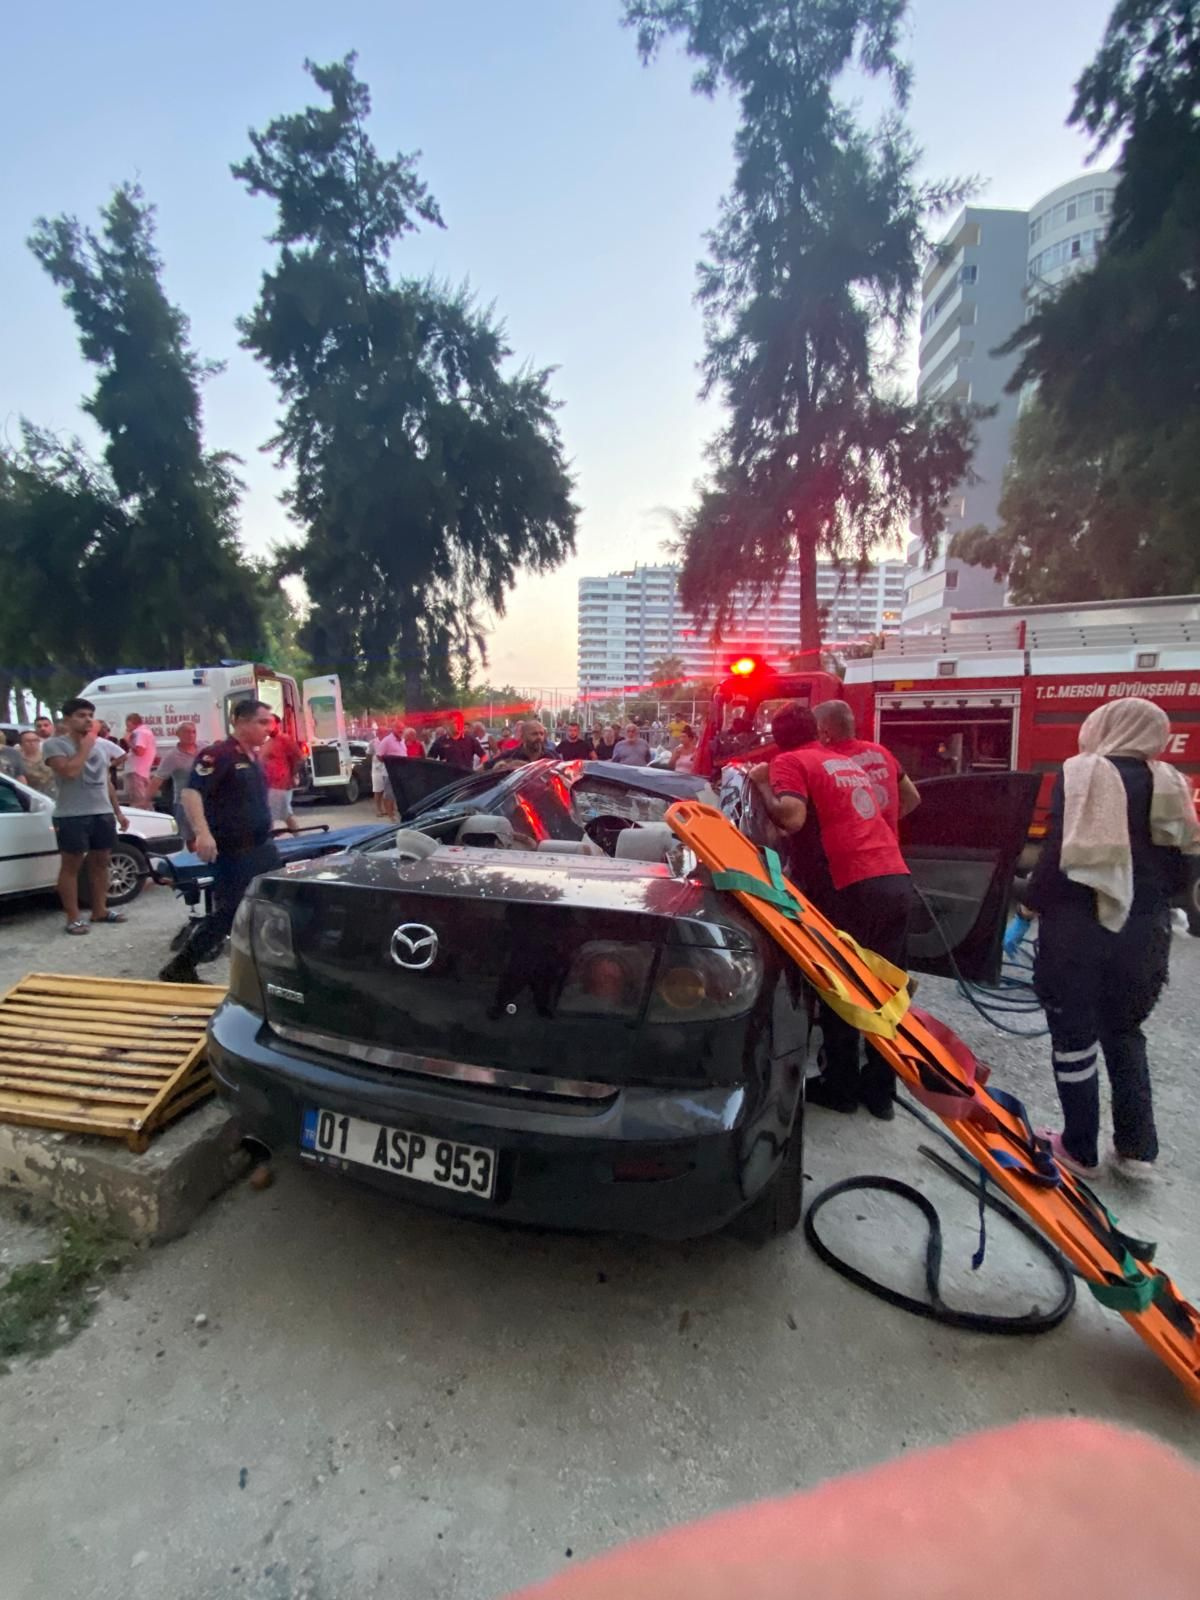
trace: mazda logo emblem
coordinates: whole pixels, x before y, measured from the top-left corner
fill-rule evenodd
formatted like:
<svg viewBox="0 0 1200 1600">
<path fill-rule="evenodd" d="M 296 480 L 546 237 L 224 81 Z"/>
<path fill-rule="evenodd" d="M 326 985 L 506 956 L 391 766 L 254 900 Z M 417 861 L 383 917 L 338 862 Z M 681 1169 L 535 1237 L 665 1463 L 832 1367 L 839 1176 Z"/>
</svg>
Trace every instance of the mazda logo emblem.
<svg viewBox="0 0 1200 1600">
<path fill-rule="evenodd" d="M 432 928 L 419 923 L 406 923 L 397 927 L 391 936 L 390 951 L 392 960 L 399 966 L 408 970 L 423 970 L 429 968 L 436 958 L 438 950 L 438 936 Z"/>
</svg>

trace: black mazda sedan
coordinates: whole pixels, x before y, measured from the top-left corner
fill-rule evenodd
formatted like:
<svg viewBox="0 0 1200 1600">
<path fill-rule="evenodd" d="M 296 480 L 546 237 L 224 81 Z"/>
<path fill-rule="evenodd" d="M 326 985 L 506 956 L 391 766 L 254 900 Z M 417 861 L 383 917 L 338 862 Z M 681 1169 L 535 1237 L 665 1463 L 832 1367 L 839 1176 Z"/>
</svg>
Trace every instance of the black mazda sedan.
<svg viewBox="0 0 1200 1600">
<path fill-rule="evenodd" d="M 502 813 L 458 815 L 457 844 L 408 829 L 352 851 L 292 865 L 257 880 L 234 925 L 230 990 L 210 1027 L 210 1063 L 220 1091 L 249 1135 L 300 1160 L 454 1212 L 537 1224 L 688 1237 L 738 1221 L 759 1239 L 795 1226 L 801 1211 L 804 1068 L 810 1045 L 811 994 L 800 974 L 658 820 L 676 794 L 674 775 L 544 762 L 523 770 Z M 945 971 L 952 954 L 969 977 L 995 975 L 1012 873 L 1024 839 L 1037 779 L 1006 775 L 930 780 L 905 846 L 929 907 L 929 924 L 914 931 L 915 965 Z"/>
</svg>

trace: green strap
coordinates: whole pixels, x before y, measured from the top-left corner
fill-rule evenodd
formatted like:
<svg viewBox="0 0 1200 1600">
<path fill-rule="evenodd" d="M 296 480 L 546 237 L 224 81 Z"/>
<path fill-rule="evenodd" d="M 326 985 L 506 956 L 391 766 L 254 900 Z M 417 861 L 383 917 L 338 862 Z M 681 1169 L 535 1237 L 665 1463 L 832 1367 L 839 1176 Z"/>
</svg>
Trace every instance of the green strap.
<svg viewBox="0 0 1200 1600">
<path fill-rule="evenodd" d="M 1076 1178 L 1076 1186 L 1082 1191 L 1089 1202 L 1104 1218 L 1108 1229 L 1104 1242 L 1118 1247 L 1139 1261 L 1149 1263 L 1153 1261 L 1157 1248 L 1157 1243 L 1132 1236 L 1120 1229 L 1117 1217 L 1085 1182 Z"/>
<path fill-rule="evenodd" d="M 768 884 L 752 874 L 733 870 L 720 870 L 712 874 L 713 886 L 719 890 L 743 893 L 767 902 L 792 919 L 798 919 L 800 914 L 795 901 L 788 891 L 774 883 Z"/>
<path fill-rule="evenodd" d="M 790 896 L 790 892 L 784 879 L 779 855 L 775 850 L 768 847 L 763 850 L 764 860 L 772 885 L 778 891 Z"/>
<path fill-rule="evenodd" d="M 1122 1231 L 1117 1225 L 1118 1219 L 1101 1201 L 1100 1206 L 1110 1227 L 1112 1239 L 1130 1255 L 1148 1263 L 1153 1261 L 1157 1248 L 1156 1243 L 1137 1238 Z"/>
<path fill-rule="evenodd" d="M 1106 1308 L 1124 1313 L 1144 1311 L 1165 1294 L 1167 1281 L 1162 1274 L 1147 1275 L 1141 1271 L 1133 1257 L 1126 1253 L 1121 1264 L 1123 1282 L 1116 1284 L 1104 1284 L 1088 1283 L 1092 1294 Z"/>
</svg>

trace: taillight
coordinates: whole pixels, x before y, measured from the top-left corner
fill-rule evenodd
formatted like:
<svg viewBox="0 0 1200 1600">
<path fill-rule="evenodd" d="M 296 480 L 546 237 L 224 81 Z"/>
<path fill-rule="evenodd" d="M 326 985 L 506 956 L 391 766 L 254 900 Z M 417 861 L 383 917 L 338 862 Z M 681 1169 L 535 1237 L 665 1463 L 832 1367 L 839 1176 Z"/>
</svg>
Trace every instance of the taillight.
<svg viewBox="0 0 1200 1600">
<path fill-rule="evenodd" d="M 750 1009 L 757 999 L 763 978 L 763 966 L 758 956 L 751 950 L 738 950 L 667 946 L 662 955 L 647 1014 L 648 1022 L 679 1022 L 737 1016 Z"/>
<path fill-rule="evenodd" d="M 254 901 L 247 896 L 240 903 L 233 922 L 230 937 L 230 971 L 228 989 L 230 998 L 240 1005 L 259 1015 L 265 1015 L 264 997 L 251 949 L 251 932 Z"/>
<path fill-rule="evenodd" d="M 648 1023 L 704 1021 L 740 1015 L 754 1006 L 763 981 L 763 965 L 754 951 L 667 945 L 660 955 L 646 1014 Z M 593 940 L 578 949 L 558 1003 L 558 1013 L 630 1019 L 641 1016 L 656 951 L 652 944 Z"/>
<path fill-rule="evenodd" d="M 258 959 L 274 968 L 294 968 L 296 964 L 292 940 L 291 920 L 286 910 L 270 902 L 255 899 L 251 901 L 252 917 L 250 940 L 254 953 Z"/>
<path fill-rule="evenodd" d="M 575 956 L 557 1005 L 558 1013 L 632 1019 L 640 1014 L 655 950 L 651 944 L 627 944 L 615 941 L 591 941 L 581 946 Z"/>
</svg>

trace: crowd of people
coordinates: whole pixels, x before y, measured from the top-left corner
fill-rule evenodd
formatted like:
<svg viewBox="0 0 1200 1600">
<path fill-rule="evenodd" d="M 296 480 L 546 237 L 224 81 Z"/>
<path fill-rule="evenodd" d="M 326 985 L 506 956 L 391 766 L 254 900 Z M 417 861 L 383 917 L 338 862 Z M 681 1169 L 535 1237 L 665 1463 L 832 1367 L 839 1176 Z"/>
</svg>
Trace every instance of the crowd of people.
<svg viewBox="0 0 1200 1600">
<path fill-rule="evenodd" d="M 0 772 L 32 788 L 53 798 L 56 793 L 56 779 L 44 760 L 43 747 L 45 740 L 53 736 L 57 731 L 50 717 L 39 716 L 31 728 L 17 731 L 14 741 L 9 743 L 5 735 L 0 733 Z"/>
<path fill-rule="evenodd" d="M 145 806 L 151 803 L 156 789 L 151 776 L 157 757 L 157 742 L 152 731 L 136 713 L 126 719 L 125 735 L 118 740 L 114 738 L 108 723 L 101 720 L 93 722 L 96 746 L 106 758 L 114 781 L 123 787 L 124 798 L 130 805 Z M 45 758 L 47 742 L 69 735 L 70 718 L 62 714 L 56 723 L 49 716 L 39 715 L 30 728 L 14 730 L 12 737 L 0 731 L 0 772 L 54 799 L 59 793 L 59 779 Z"/>
<path fill-rule="evenodd" d="M 698 734 L 679 717 L 665 723 L 657 719 L 645 726 L 633 720 L 623 725 L 599 724 L 589 729 L 577 721 L 558 721 L 552 734 L 541 719 L 529 718 L 514 724 L 506 723 L 493 734 L 482 721 L 467 723 L 443 722 L 423 731 L 399 717 L 387 729 L 377 729 L 370 742 L 373 796 L 377 815 L 393 818 L 397 809 L 387 772 L 386 760 L 416 757 L 441 761 L 457 771 L 506 770 L 529 760 L 550 758 L 566 760 L 604 760 L 632 766 L 648 765 L 666 751 L 670 769 L 685 773 L 693 771 L 699 748 Z"/>
</svg>

